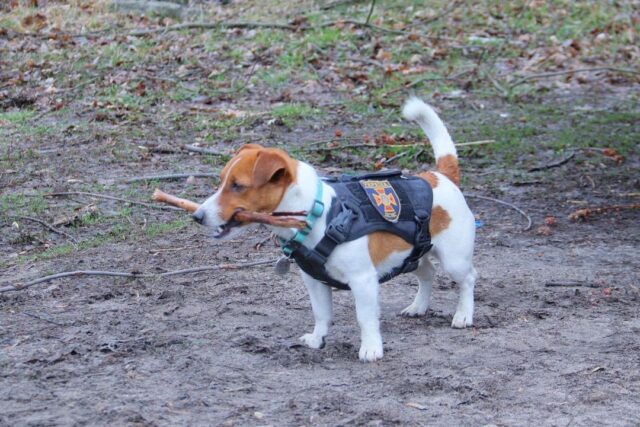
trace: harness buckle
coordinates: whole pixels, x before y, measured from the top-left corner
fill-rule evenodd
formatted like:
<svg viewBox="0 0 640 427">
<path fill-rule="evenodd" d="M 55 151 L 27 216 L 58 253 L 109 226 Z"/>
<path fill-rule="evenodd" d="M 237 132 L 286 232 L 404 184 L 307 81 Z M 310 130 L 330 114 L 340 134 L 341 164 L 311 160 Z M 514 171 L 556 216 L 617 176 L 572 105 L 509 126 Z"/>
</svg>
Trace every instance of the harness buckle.
<svg viewBox="0 0 640 427">
<path fill-rule="evenodd" d="M 330 223 L 325 231 L 325 235 L 335 242 L 336 244 L 340 244 L 346 241 L 354 219 L 354 212 L 343 204 L 343 209 Z"/>
</svg>

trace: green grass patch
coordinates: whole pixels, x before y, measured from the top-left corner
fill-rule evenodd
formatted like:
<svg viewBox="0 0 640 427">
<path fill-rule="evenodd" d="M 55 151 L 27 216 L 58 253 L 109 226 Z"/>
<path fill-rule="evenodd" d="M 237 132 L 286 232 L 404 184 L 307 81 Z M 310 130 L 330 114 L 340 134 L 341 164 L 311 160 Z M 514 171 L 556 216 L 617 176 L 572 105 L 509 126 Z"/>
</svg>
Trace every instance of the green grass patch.
<svg viewBox="0 0 640 427">
<path fill-rule="evenodd" d="M 156 223 L 148 225 L 144 232 L 147 237 L 154 237 L 171 232 L 178 231 L 183 229 L 187 227 L 192 222 L 186 218 L 181 218 L 168 222 Z"/>
<path fill-rule="evenodd" d="M 281 119 L 285 125 L 290 126 L 298 119 L 308 118 L 314 115 L 322 114 L 319 110 L 314 108 L 307 104 L 297 103 L 286 104 L 275 107 L 271 111 L 271 115 L 275 118 Z"/>
</svg>

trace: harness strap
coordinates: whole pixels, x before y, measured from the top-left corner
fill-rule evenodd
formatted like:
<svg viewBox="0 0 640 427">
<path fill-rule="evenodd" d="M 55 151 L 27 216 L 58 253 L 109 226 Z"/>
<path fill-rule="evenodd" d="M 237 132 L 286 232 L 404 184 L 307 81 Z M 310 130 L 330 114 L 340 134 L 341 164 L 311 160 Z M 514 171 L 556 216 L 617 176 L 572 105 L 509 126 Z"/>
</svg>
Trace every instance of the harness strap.
<svg viewBox="0 0 640 427">
<path fill-rule="evenodd" d="M 311 231 L 317 220 L 324 213 L 324 203 L 322 202 L 323 194 L 323 186 L 322 182 L 319 178 L 317 181 L 316 193 L 313 205 L 305 219 L 306 227 L 297 231 L 291 239 L 287 241 L 283 239 L 280 239 L 283 253 L 288 257 L 291 257 L 297 246 L 301 246 L 303 242 Z"/>
</svg>

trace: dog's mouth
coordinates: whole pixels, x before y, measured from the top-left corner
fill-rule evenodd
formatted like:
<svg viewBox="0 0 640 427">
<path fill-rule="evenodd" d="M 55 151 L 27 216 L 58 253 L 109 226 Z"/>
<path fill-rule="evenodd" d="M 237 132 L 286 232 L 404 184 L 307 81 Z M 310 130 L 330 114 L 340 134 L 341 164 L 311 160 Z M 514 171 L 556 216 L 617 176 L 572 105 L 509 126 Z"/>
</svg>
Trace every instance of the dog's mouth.
<svg viewBox="0 0 640 427">
<path fill-rule="evenodd" d="M 213 233 L 213 237 L 217 239 L 222 238 L 226 236 L 230 233 L 231 229 L 241 224 L 240 222 L 234 220 L 230 220 L 230 221 L 216 228 Z"/>
<path fill-rule="evenodd" d="M 242 223 L 235 219 L 237 213 L 244 209 L 238 208 L 231 217 L 228 222 L 217 227 L 214 231 L 213 237 L 217 239 L 222 238 L 228 235 L 232 228 L 242 225 Z"/>
</svg>

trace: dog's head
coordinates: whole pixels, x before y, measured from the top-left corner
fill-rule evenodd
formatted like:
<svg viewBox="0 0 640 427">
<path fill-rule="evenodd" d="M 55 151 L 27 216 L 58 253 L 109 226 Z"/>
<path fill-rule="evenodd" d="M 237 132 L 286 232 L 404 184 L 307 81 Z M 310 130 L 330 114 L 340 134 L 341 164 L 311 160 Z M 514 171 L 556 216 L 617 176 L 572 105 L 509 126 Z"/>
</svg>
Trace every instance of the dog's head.
<svg viewBox="0 0 640 427">
<path fill-rule="evenodd" d="M 214 228 L 214 237 L 219 238 L 227 236 L 232 229 L 240 224 L 233 219 L 236 212 L 242 210 L 265 213 L 271 213 L 277 208 L 290 185 L 295 182 L 297 162 L 288 156 L 284 151 L 273 148 L 265 148 L 257 144 L 247 144 L 240 148 L 222 170 L 220 178 L 220 186 L 214 195 L 208 198 L 192 216 L 200 224 Z"/>
</svg>

